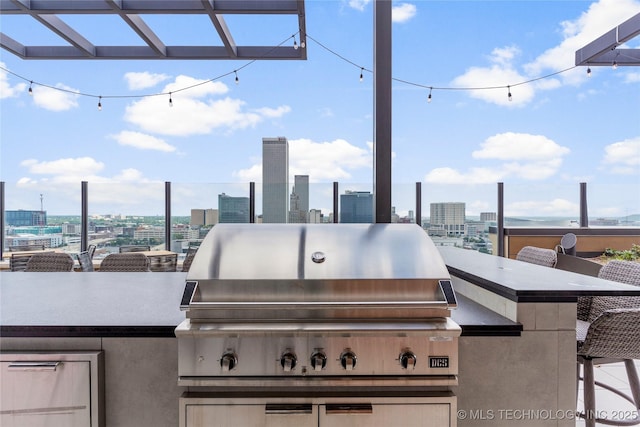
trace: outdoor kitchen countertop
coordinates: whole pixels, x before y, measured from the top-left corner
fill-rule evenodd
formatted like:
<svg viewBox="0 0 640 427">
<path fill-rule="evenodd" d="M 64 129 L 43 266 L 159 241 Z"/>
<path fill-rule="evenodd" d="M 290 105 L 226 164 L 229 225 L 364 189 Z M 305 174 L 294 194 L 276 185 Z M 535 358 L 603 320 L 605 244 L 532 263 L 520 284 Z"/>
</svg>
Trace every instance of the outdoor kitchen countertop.
<svg viewBox="0 0 640 427">
<path fill-rule="evenodd" d="M 640 296 L 640 287 L 602 279 L 590 276 L 511 259 L 459 248 L 440 246 L 439 250 L 451 275 L 467 281 L 513 301 L 520 303 L 525 302 L 541 303 L 576 302 L 579 296 L 592 296 L 596 295 L 615 296 Z"/>
<path fill-rule="evenodd" d="M 185 319 L 185 313 L 179 309 L 187 273 L 157 272 L 139 273 L 101 272 L 35 273 L 17 272 L 0 272 L 0 337 L 173 337 L 175 327 Z M 499 315 L 458 294 L 458 308 L 452 311 L 452 317 L 462 328 L 462 335 L 519 335 L 523 326 Z"/>
</svg>

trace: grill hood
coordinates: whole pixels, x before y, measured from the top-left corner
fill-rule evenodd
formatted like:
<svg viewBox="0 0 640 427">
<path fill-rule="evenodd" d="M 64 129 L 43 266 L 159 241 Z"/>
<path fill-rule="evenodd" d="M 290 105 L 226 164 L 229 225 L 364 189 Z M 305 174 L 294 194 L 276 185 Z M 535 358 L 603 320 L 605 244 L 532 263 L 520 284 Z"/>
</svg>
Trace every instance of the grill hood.
<svg viewBox="0 0 640 427">
<path fill-rule="evenodd" d="M 269 280 L 288 281 L 309 280 L 414 279 L 418 278 L 441 279 L 449 278 L 449 274 L 437 250 L 425 232 L 418 225 L 402 224 L 220 224 L 213 227 L 201 245 L 190 269 L 187 280 Z"/>
<path fill-rule="evenodd" d="M 378 317 L 401 318 L 407 315 L 431 315 L 424 310 L 454 308 L 456 304 L 447 268 L 430 238 L 419 226 L 408 224 L 220 224 L 213 227 L 200 246 L 189 271 L 181 308 L 188 311 L 188 318 L 277 318 Z"/>
</svg>

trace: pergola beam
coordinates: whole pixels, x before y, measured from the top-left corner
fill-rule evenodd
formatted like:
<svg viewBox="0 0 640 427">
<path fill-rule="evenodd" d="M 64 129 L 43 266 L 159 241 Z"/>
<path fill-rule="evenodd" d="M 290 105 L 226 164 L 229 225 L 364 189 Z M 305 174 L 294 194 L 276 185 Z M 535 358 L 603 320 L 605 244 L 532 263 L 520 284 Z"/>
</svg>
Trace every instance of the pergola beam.
<svg viewBox="0 0 640 427">
<path fill-rule="evenodd" d="M 612 65 L 614 61 L 619 65 L 624 66 L 640 65 L 639 54 L 640 50 L 636 49 L 617 49 L 617 47 L 640 34 L 640 12 L 629 19 L 596 39 L 582 48 L 576 51 L 575 56 L 575 65 L 580 66 L 591 65 L 595 66 L 602 65 Z"/>
<path fill-rule="evenodd" d="M 71 45 L 35 46 L 27 45 L 0 31 L 0 47 L 24 59 L 147 59 L 216 60 L 224 59 L 239 60 L 303 60 L 307 58 L 306 49 L 294 49 L 293 45 L 285 46 L 238 46 L 224 19 L 224 14 L 250 15 L 298 15 L 298 28 L 292 34 L 300 33 L 300 44 L 306 43 L 304 0 L 0 0 L 0 15 L 26 15 L 36 20 L 63 39 Z M 207 15 L 220 38 L 204 46 L 167 46 L 146 23 L 141 15 Z M 63 21 L 57 15 L 118 15 L 147 46 L 96 46 Z"/>
</svg>

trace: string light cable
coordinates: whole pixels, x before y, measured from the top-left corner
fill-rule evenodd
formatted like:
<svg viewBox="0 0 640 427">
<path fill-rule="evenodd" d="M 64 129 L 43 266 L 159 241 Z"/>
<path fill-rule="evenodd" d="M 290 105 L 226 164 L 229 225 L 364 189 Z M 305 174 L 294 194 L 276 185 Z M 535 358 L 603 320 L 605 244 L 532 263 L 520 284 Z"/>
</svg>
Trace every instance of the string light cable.
<svg viewBox="0 0 640 427">
<path fill-rule="evenodd" d="M 100 95 L 58 87 L 32 80 L 16 73 L 0 65 L 0 70 L 12 75 L 29 83 L 29 94 L 33 94 L 32 85 L 41 86 L 54 90 L 79 96 L 97 98 L 101 108 L 101 99 L 137 99 L 169 95 L 169 105 L 173 106 L 172 94 L 189 90 L 224 78 L 231 75 L 235 75 L 235 83 L 239 84 L 238 72 L 248 67 L 266 56 L 274 50 L 290 42 L 291 38 L 296 42 L 295 35 L 300 35 L 300 31 L 289 37 L 265 53 L 262 57 L 251 60 L 240 67 L 217 76 L 197 83 L 167 92 L 135 95 Z M 577 67 L 575 65 L 558 71 L 509 85 L 503 85 L 468 87 L 452 87 L 428 85 L 392 77 L 392 81 L 429 90 L 427 101 L 431 103 L 433 91 L 470 91 L 508 89 L 508 99 L 512 101 L 511 88 L 532 83 L 541 80 L 565 73 Z M 360 81 L 362 81 L 364 72 L 373 73 L 373 71 L 354 62 L 326 46 L 306 33 L 306 38 L 312 41 L 325 50 L 338 58 L 360 70 Z M 302 43 L 298 46 L 306 49 L 306 44 Z"/>
</svg>

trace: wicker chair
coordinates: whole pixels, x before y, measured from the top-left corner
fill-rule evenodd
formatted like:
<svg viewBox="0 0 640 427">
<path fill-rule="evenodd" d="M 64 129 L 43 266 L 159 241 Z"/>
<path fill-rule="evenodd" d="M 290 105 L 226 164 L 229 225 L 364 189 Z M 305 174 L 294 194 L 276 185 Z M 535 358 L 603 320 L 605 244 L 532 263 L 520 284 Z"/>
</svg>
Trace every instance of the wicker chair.
<svg viewBox="0 0 640 427">
<path fill-rule="evenodd" d="M 48 252 L 44 253 L 40 253 L 32 254 L 26 265 L 25 272 L 68 272 L 73 270 L 74 261 L 70 255 L 65 253 Z"/>
<path fill-rule="evenodd" d="M 122 253 L 135 252 L 139 252 L 150 251 L 150 246 L 148 245 L 124 245 L 119 247 L 119 252 Z"/>
<path fill-rule="evenodd" d="M 595 384 L 618 395 L 630 402 L 640 409 L 640 385 L 634 359 L 640 359 L 640 297 L 613 297 L 599 296 L 579 299 L 577 327 L 577 380 L 584 379 L 584 411 L 580 416 L 585 419 L 585 427 L 595 427 L 596 422 L 609 425 L 633 425 L 640 424 L 640 417 L 625 421 L 600 419 L 595 407 Z M 629 396 L 609 385 L 594 380 L 593 364 L 602 364 L 623 362 L 625 366 L 632 396 Z M 640 286 L 640 263 L 636 262 L 614 260 L 602 267 L 599 273 L 599 278 Z M 580 378 L 580 365 L 584 367 L 584 378 Z"/>
<path fill-rule="evenodd" d="M 33 244 L 29 245 L 23 245 L 9 246 L 8 248 L 9 252 L 31 251 L 41 250 L 45 250 L 45 245 L 43 244 Z"/>
<path fill-rule="evenodd" d="M 16 272 L 25 271 L 28 262 L 32 255 L 28 254 L 23 255 L 21 254 L 12 254 L 10 257 L 10 271 Z"/>
<path fill-rule="evenodd" d="M 177 258 L 178 254 L 170 254 L 168 255 L 154 255 L 149 257 L 150 262 L 149 267 L 150 271 L 157 272 L 173 272 L 177 271 Z"/>
<path fill-rule="evenodd" d="M 84 252 L 80 252 L 77 256 L 78 261 L 83 272 L 89 272 L 94 271 L 94 268 L 91 256 L 89 251 L 82 251 Z"/>
<path fill-rule="evenodd" d="M 100 265 L 100 271 L 107 272 L 145 272 L 149 271 L 149 259 L 144 254 L 132 252 L 134 253 L 125 253 L 111 254 L 104 258 Z"/>
<path fill-rule="evenodd" d="M 531 246 L 525 246 L 518 252 L 516 256 L 516 260 L 522 261 L 530 263 L 549 267 L 554 268 L 557 263 L 557 254 L 555 250 L 535 247 Z"/>
</svg>

